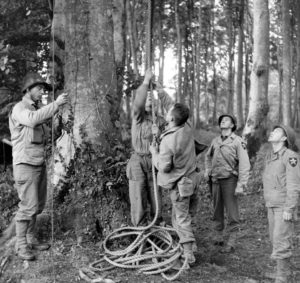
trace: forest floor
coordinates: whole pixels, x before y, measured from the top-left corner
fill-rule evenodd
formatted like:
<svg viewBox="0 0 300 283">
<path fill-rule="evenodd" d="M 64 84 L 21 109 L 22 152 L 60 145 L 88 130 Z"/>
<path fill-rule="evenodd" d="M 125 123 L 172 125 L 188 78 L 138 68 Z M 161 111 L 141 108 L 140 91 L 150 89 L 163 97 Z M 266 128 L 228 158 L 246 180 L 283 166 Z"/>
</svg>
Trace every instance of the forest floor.
<svg viewBox="0 0 300 283">
<path fill-rule="evenodd" d="M 247 283 L 262 282 L 273 282 L 263 278 L 266 270 L 271 270 L 274 263 L 269 258 L 271 250 L 267 228 L 267 220 L 261 191 L 240 198 L 241 228 L 239 234 L 237 247 L 235 252 L 227 255 L 220 253 L 220 247 L 214 246 L 211 242 L 213 232 L 211 228 L 211 205 L 207 197 L 203 196 L 200 202 L 196 226 L 196 233 L 198 248 L 196 255 L 196 264 L 190 269 L 182 273 L 178 279 L 172 282 L 184 282 L 188 283 L 201 282 L 227 282 L 233 283 L 243 282 Z M 80 246 L 70 232 L 59 239 L 55 239 L 52 251 L 40 252 L 36 261 L 30 262 L 19 260 L 12 252 L 8 253 L 9 260 L 0 279 L 0 283 L 42 283 L 55 282 L 59 283 L 86 282 L 79 277 L 79 269 L 100 258 L 99 244 L 83 241 Z M 100 275 L 105 278 L 109 278 L 116 282 L 127 282 L 150 283 L 168 282 L 159 275 L 153 276 L 146 276 L 135 271 L 116 268 Z M 293 260 L 296 277 L 296 282 L 300 282 L 300 255 L 299 242 L 300 227 L 297 227 L 298 245 L 295 240 L 295 254 Z M 167 221 L 169 205 L 167 202 L 164 207 Z"/>
</svg>

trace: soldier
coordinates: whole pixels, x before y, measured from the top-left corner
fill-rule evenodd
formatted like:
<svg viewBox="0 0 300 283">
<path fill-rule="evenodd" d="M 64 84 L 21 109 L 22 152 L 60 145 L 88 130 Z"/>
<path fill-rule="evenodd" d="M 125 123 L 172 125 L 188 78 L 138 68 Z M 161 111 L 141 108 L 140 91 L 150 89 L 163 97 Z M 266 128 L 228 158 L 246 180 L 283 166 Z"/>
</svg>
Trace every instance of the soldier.
<svg viewBox="0 0 300 283">
<path fill-rule="evenodd" d="M 236 120 L 233 115 L 225 114 L 219 117 L 218 122 L 221 132 L 221 136 L 216 137 L 212 142 L 207 152 L 205 160 L 206 169 L 205 174 L 206 179 L 211 178 L 212 184 L 213 212 L 214 227 L 215 231 L 214 244 L 220 245 L 224 244 L 223 234 L 224 226 L 224 207 L 226 208 L 228 219 L 227 230 L 229 233 L 229 237 L 226 246 L 220 251 L 225 253 L 234 251 L 236 242 L 237 234 L 239 227 L 239 215 L 237 194 L 243 193 L 244 188 L 248 182 L 250 166 L 249 158 L 247 152 L 245 143 L 241 137 L 237 136 L 234 132 L 236 129 Z"/>
<path fill-rule="evenodd" d="M 38 73 L 28 73 L 23 80 L 22 91 L 24 95 L 21 101 L 14 106 L 9 116 L 9 126 L 11 135 L 13 162 L 13 171 L 16 189 L 20 200 L 18 210 L 15 217 L 16 223 L 16 251 L 20 259 L 27 260 L 34 260 L 35 256 L 31 249 L 42 250 L 49 249 L 50 245 L 40 243 L 35 237 L 34 233 L 37 215 L 43 211 L 46 202 L 47 184 L 44 148 L 49 130 L 44 123 L 56 113 L 62 105 L 67 102 L 67 94 L 63 93 L 53 102 L 46 106 L 39 108 L 42 97 L 45 88 L 49 89 L 50 87 L 42 78 Z"/>
<path fill-rule="evenodd" d="M 290 127 L 283 125 L 278 125 L 273 128 L 268 140 L 272 146 L 272 150 L 266 155 L 265 168 L 263 174 L 263 179 L 264 197 L 268 213 L 268 219 L 270 239 L 272 244 L 272 250 L 271 259 L 276 260 L 276 274 L 270 277 L 276 277 L 275 283 L 292 282 L 292 273 L 290 260 L 292 255 L 292 240 L 294 225 L 293 221 L 296 210 L 300 188 L 300 176 L 299 157 L 297 153 L 293 150 L 295 142 L 295 133 Z"/>
<path fill-rule="evenodd" d="M 177 103 L 168 111 L 166 118 L 167 124 L 166 130 L 161 136 L 161 142 L 158 149 L 152 145 L 150 149 L 155 167 L 158 169 L 158 185 L 170 191 L 170 197 L 172 204 L 172 224 L 179 234 L 179 238 L 184 250 L 184 255 L 190 264 L 195 263 L 195 257 L 193 251 L 195 247 L 195 236 L 192 229 L 192 218 L 197 206 L 197 191 L 199 183 L 199 175 L 196 171 L 196 160 L 195 143 L 192 129 L 187 121 L 189 117 L 189 108 L 183 104 Z"/>
<path fill-rule="evenodd" d="M 153 120 L 152 117 L 152 106 L 151 95 L 148 95 L 148 90 L 150 82 L 153 76 L 151 69 L 148 69 L 145 74 L 144 80 L 141 86 L 137 90 L 136 96 L 133 105 L 133 116 L 131 132 L 132 138 L 132 145 L 134 150 L 127 165 L 126 173 L 129 180 L 129 194 L 131 206 L 131 221 L 134 226 L 146 225 L 147 221 L 147 203 L 150 203 L 150 210 L 151 218 L 155 216 L 156 207 L 154 193 L 152 173 L 152 164 L 151 155 L 149 148 L 153 138 L 152 131 Z M 158 94 L 164 106 L 167 110 L 171 102 L 158 83 Z M 163 117 L 156 115 L 155 122 L 158 126 L 159 130 L 158 135 L 161 133 L 165 125 L 165 120 Z M 162 222 L 161 209 L 161 189 L 158 187 L 158 216 L 157 223 Z"/>
</svg>

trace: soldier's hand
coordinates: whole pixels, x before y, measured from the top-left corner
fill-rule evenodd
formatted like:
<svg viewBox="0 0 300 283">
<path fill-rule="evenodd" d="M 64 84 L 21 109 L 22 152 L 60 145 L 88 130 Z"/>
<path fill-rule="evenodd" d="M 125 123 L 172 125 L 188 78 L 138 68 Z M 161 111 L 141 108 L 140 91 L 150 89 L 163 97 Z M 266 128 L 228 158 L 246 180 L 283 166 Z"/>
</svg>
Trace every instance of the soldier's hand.
<svg viewBox="0 0 300 283">
<path fill-rule="evenodd" d="M 161 83 L 158 81 L 153 82 L 155 83 L 155 88 L 157 92 L 162 92 L 163 91 L 163 87 Z"/>
<path fill-rule="evenodd" d="M 153 76 L 154 76 L 152 72 L 151 68 L 148 68 L 145 73 L 144 81 L 143 84 L 149 84 Z"/>
<path fill-rule="evenodd" d="M 210 176 L 210 170 L 206 169 L 204 173 L 204 177 L 205 181 L 208 181 Z"/>
<path fill-rule="evenodd" d="M 159 129 L 157 125 L 155 124 L 153 124 L 152 127 L 152 134 L 156 136 L 158 135 L 159 131 Z"/>
<path fill-rule="evenodd" d="M 64 93 L 60 94 L 57 98 L 56 101 L 59 106 L 66 104 L 68 101 L 68 93 Z"/>
<path fill-rule="evenodd" d="M 149 150 L 150 151 L 152 155 L 158 153 L 158 150 L 156 146 L 157 145 L 151 144 Z"/>
<path fill-rule="evenodd" d="M 235 190 L 235 196 L 241 195 L 245 195 L 244 188 L 244 186 L 238 183 Z"/>
<path fill-rule="evenodd" d="M 283 217 L 284 221 L 292 221 L 293 219 L 293 214 L 290 212 L 284 211 L 283 213 Z"/>
</svg>

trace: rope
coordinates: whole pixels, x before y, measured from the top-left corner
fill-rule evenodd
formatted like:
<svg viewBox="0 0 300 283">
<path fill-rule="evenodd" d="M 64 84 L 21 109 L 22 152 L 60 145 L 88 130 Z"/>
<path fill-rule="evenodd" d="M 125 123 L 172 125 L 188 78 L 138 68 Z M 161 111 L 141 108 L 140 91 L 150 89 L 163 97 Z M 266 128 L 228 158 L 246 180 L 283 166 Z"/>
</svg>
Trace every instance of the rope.
<svg viewBox="0 0 300 283">
<path fill-rule="evenodd" d="M 177 279 L 183 270 L 189 269 L 187 257 L 182 263 L 179 259 L 183 256 L 183 249 L 178 240 L 179 236 L 174 228 L 168 227 L 155 226 L 158 216 L 158 192 L 154 165 L 152 163 L 152 173 L 154 188 L 154 194 L 156 206 L 155 213 L 155 217 L 149 225 L 145 227 L 128 227 L 120 228 L 114 231 L 106 237 L 102 245 L 104 251 L 100 259 L 90 264 L 88 268 L 79 269 L 79 274 L 82 279 L 88 282 L 114 282 L 109 279 L 104 279 L 97 274 L 117 267 L 127 269 L 134 269 L 147 275 L 160 274 L 167 280 L 171 281 Z M 146 70 L 152 66 L 152 48 L 151 44 L 152 32 L 153 0 L 148 0 L 148 18 L 146 32 Z M 155 125 L 155 108 L 153 96 L 153 90 L 152 83 L 150 83 L 150 93 L 152 100 L 152 116 L 153 122 Z M 166 272 L 175 268 L 178 270 L 175 274 L 169 276 Z M 153 135 L 153 143 L 156 143 L 156 137 Z"/>
</svg>

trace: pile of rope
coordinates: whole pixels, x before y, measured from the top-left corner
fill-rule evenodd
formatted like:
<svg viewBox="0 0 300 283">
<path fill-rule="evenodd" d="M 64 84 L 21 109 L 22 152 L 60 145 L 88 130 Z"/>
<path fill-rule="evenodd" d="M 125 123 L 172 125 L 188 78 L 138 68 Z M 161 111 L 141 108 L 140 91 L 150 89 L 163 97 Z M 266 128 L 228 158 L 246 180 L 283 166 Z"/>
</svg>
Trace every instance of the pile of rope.
<svg viewBox="0 0 300 283">
<path fill-rule="evenodd" d="M 108 279 L 102 279 L 102 281 L 95 281 L 100 279 L 98 274 L 102 272 L 110 270 L 116 267 L 128 269 L 134 269 L 147 275 L 161 274 L 167 280 L 171 281 L 177 279 L 181 272 L 189 267 L 186 259 L 182 262 L 180 259 L 183 254 L 183 250 L 178 240 L 178 235 L 174 228 L 150 225 L 146 227 L 126 227 L 117 229 L 108 236 L 103 243 L 104 254 L 102 254 L 100 259 L 90 264 L 89 268 L 84 268 L 79 271 L 80 277 L 88 282 L 114 282 L 112 281 L 103 281 Z M 165 272 L 172 270 L 174 267 L 179 270 L 172 275 Z M 114 248 L 124 244 L 129 243 L 125 248 L 119 249 Z"/>
</svg>

